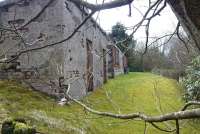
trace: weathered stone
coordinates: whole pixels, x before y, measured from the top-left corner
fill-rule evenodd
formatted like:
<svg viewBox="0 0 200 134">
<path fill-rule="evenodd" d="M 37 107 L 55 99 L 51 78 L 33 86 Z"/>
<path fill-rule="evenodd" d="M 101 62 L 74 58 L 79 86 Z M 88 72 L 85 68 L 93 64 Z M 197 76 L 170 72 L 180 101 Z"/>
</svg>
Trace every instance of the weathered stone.
<svg viewBox="0 0 200 134">
<path fill-rule="evenodd" d="M 75 35 L 71 39 L 59 44 L 55 46 L 21 55 L 19 59 L 21 70 L 34 68 L 40 73 L 40 77 L 44 77 L 49 80 L 55 79 L 57 80 L 63 75 L 65 80 L 64 82 L 66 86 L 71 82 L 70 90 L 70 94 L 76 98 L 80 98 L 88 93 L 88 85 L 93 85 L 92 90 L 102 85 L 107 75 L 105 75 L 108 71 L 108 63 L 109 55 L 104 56 L 107 58 L 102 58 L 103 52 L 108 50 L 106 45 L 114 45 L 105 33 L 93 19 L 89 19 Z M 19 44 L 20 39 L 16 38 L 6 38 L 0 47 L 0 53 L 3 53 L 3 49 L 9 50 L 9 54 L 15 55 L 17 51 L 25 48 L 28 49 L 44 46 L 64 39 L 70 35 L 74 30 L 84 19 L 89 13 L 82 11 L 82 9 L 73 3 L 63 0 L 55 0 L 42 14 L 42 15 L 27 26 L 21 30 L 22 35 L 26 35 L 24 40 L 32 45 L 23 46 L 23 44 Z M 48 0 L 30 0 L 29 4 L 21 5 L 14 5 L 7 7 L 7 10 L 1 11 L 0 16 L 1 23 L 5 26 L 10 26 L 9 22 L 15 23 L 16 26 L 21 26 L 30 20 L 39 13 L 44 6 L 50 1 Z M 41 89 L 42 92 L 46 92 L 52 94 L 52 90 L 49 90 L 49 86 L 47 85 L 32 83 L 33 87 L 37 89 Z M 120 63 L 115 74 L 123 73 L 122 52 L 119 57 Z M 87 77 L 89 73 L 94 75 L 91 80 Z M 28 79 L 33 76 L 31 75 L 26 75 Z M 12 0 L 12 2 L 16 2 L 18 0 Z M 4 2 L 4 6 L 0 6 L 0 8 L 6 6 Z M 89 43 L 90 41 L 90 46 L 88 49 Z M 13 33 L 9 33 L 15 36 Z"/>
<path fill-rule="evenodd" d="M 8 73 L 4 72 L 5 71 L 0 71 L 0 80 L 8 79 Z"/>
</svg>

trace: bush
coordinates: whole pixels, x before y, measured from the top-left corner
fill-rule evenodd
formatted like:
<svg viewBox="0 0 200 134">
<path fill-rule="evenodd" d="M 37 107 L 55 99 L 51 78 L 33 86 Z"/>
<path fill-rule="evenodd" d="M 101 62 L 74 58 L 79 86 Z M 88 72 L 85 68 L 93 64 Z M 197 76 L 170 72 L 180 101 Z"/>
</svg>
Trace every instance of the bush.
<svg viewBox="0 0 200 134">
<path fill-rule="evenodd" d="M 36 134 L 36 130 L 33 128 L 27 125 L 24 119 L 16 119 L 14 120 L 10 119 L 5 121 L 4 121 L 2 125 L 1 134 Z"/>
<path fill-rule="evenodd" d="M 180 79 L 178 78 L 184 75 L 183 71 L 179 70 L 181 71 L 178 71 L 174 69 L 175 70 L 171 69 L 163 69 L 153 68 L 151 72 L 155 74 L 170 78 L 178 80 Z"/>
<path fill-rule="evenodd" d="M 15 128 L 13 134 L 35 134 L 36 132 L 34 128 L 30 127 L 23 123 L 18 122 L 18 123 L 15 124 Z"/>
<path fill-rule="evenodd" d="M 2 125 L 1 134 L 13 134 L 14 129 L 15 125 L 12 120 L 8 120 L 4 121 Z"/>
<path fill-rule="evenodd" d="M 183 84 L 186 90 L 185 89 L 185 93 L 184 97 L 186 101 L 200 101 L 200 56 L 199 56 L 193 60 L 190 66 L 188 66 L 186 71 L 186 75 L 183 79 Z"/>
</svg>

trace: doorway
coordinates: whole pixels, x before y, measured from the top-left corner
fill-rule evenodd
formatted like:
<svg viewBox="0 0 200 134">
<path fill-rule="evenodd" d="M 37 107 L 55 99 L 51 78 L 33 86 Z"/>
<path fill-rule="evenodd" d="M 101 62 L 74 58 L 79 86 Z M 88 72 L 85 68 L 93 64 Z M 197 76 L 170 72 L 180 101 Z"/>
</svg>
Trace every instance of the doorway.
<svg viewBox="0 0 200 134">
<path fill-rule="evenodd" d="M 87 91 L 89 92 L 93 91 L 94 87 L 93 78 L 94 80 L 93 75 L 93 57 L 92 50 L 93 46 L 92 41 L 91 41 L 87 39 L 86 41 L 87 49 Z"/>
<path fill-rule="evenodd" d="M 106 55 L 106 51 L 107 50 L 103 49 L 103 82 L 106 83 L 107 81 L 107 66 Z"/>
</svg>

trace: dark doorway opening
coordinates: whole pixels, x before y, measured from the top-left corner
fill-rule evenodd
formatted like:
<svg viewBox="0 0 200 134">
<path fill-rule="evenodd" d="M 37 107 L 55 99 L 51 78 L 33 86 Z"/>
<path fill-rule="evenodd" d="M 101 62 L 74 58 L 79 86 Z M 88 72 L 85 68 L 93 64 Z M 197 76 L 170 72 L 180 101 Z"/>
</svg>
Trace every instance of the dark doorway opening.
<svg viewBox="0 0 200 134">
<path fill-rule="evenodd" d="M 87 39 L 86 41 L 87 49 L 87 91 L 89 92 L 93 91 L 94 87 L 93 78 L 94 80 L 93 75 L 93 57 L 92 50 L 93 46 L 92 41 L 91 41 Z"/>
<path fill-rule="evenodd" d="M 106 62 L 107 64 L 106 57 L 106 51 L 107 50 L 103 49 L 103 82 L 106 83 L 107 81 L 107 65 Z"/>
</svg>

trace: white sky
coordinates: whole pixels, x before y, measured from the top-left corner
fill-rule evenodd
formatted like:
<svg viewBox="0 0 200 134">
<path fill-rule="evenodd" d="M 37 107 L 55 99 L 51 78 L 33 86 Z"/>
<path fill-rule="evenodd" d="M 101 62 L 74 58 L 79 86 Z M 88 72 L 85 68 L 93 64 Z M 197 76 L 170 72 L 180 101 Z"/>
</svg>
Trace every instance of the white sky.
<svg viewBox="0 0 200 134">
<path fill-rule="evenodd" d="M 133 4 L 132 5 L 132 16 L 130 17 L 128 16 L 129 12 L 129 10 L 128 6 L 118 7 L 120 8 L 111 9 L 103 11 L 100 12 L 99 17 L 97 21 L 100 25 L 106 32 L 110 32 L 112 26 L 119 22 L 123 24 L 127 27 L 131 27 L 135 24 L 140 21 L 141 17 L 142 17 L 140 13 L 133 7 L 135 7 L 140 10 L 144 13 L 147 9 L 145 6 L 147 6 L 149 0 L 134 0 Z M 177 20 L 175 16 L 171 10 L 169 6 L 167 6 L 162 12 L 160 16 L 158 16 L 152 20 L 150 27 L 150 37 L 158 36 L 173 32 L 176 26 L 177 22 Z M 143 40 L 145 36 L 144 28 L 142 28 L 134 35 L 135 39 L 139 40 Z M 101 4 L 102 2 L 102 0 L 87 0 L 87 1 L 92 3 L 96 3 L 96 2 Z M 105 0 L 105 2 L 112 1 L 110 0 Z M 128 31 L 129 33 L 132 31 Z M 2 0 L 0 0 L 0 1 L 4 1 Z"/>
<path fill-rule="evenodd" d="M 147 9 L 147 7 L 145 7 L 148 3 L 149 0 L 134 0 L 133 4 L 132 5 L 132 16 L 130 17 L 128 16 L 129 12 L 129 10 L 128 6 L 118 7 L 120 8 L 111 9 L 103 11 L 100 12 L 100 14 L 98 22 L 103 29 L 107 32 L 109 32 L 110 31 L 112 26 L 119 22 L 123 24 L 127 27 L 129 27 L 133 26 L 139 22 L 142 16 L 141 15 L 138 11 L 133 7 L 135 7 L 140 10 L 144 13 Z M 150 35 L 151 37 L 163 35 L 167 33 L 171 33 L 174 31 L 177 24 L 177 20 L 175 16 L 171 10 L 169 6 L 167 6 L 162 12 L 160 16 L 158 16 L 152 20 L 150 27 Z M 133 36 L 138 40 L 143 40 L 145 36 L 144 28 L 142 28 Z M 86 0 L 89 2 L 94 3 L 97 1 L 95 0 Z M 102 3 L 102 0 L 96 0 L 99 2 L 97 3 Z M 105 2 L 111 1 L 109 0 L 105 0 Z M 129 33 L 131 32 L 130 30 Z"/>
</svg>

